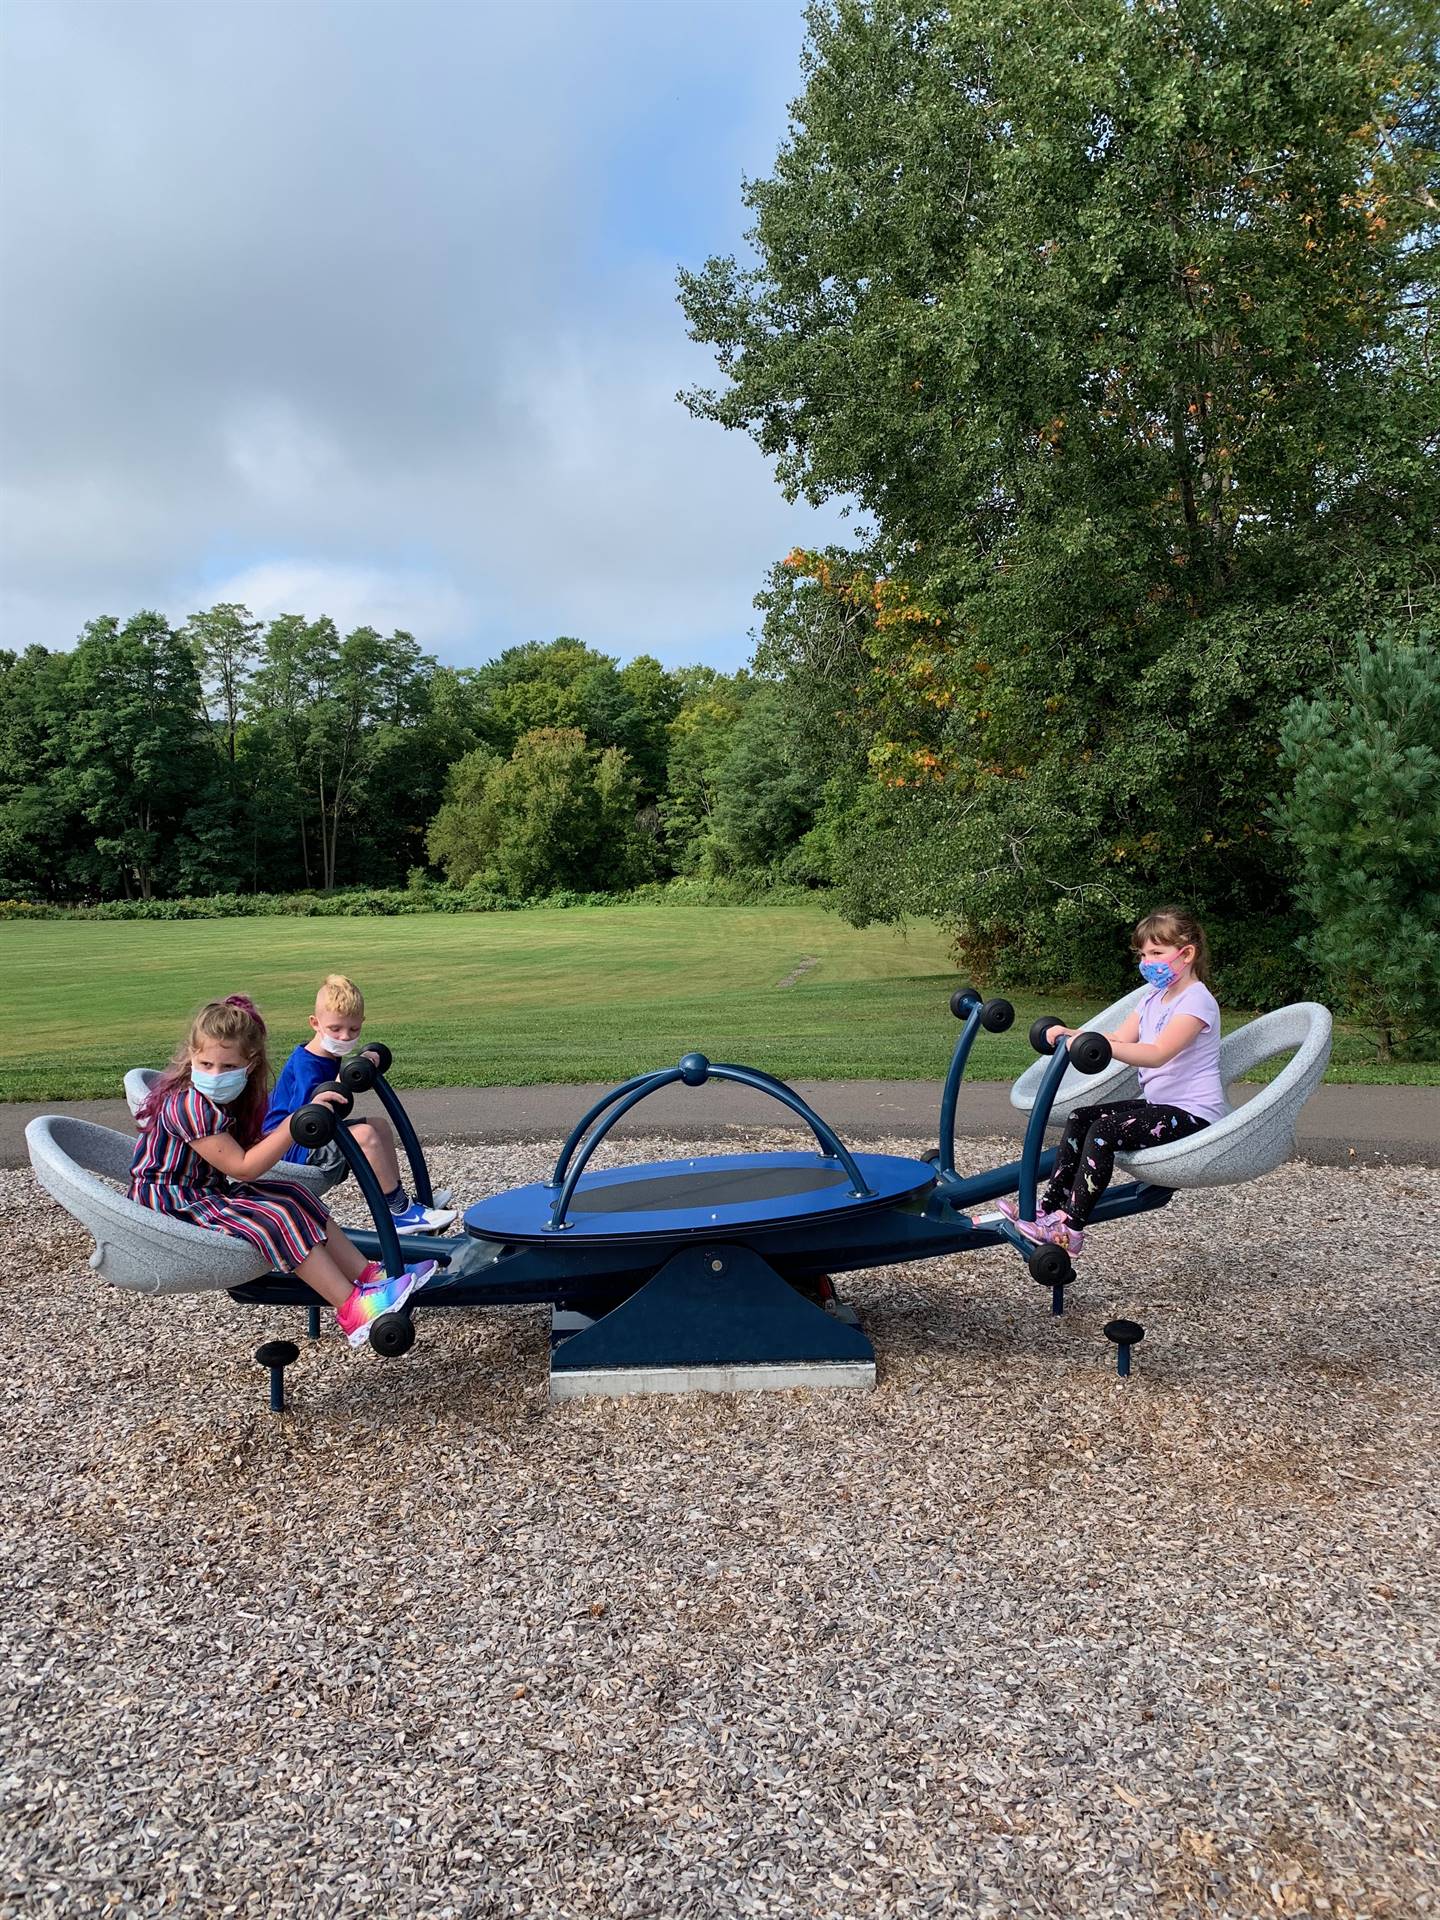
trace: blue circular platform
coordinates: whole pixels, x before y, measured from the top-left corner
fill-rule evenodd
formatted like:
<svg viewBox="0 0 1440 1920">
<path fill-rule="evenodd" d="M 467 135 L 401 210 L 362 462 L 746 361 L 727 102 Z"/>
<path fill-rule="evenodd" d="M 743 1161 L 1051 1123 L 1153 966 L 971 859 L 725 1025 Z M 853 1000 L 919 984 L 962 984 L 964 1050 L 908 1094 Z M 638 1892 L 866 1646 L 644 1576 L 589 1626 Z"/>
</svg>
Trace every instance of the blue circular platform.
<svg viewBox="0 0 1440 1920">
<path fill-rule="evenodd" d="M 793 1226 L 842 1214 L 874 1211 L 930 1189 L 936 1168 L 927 1162 L 891 1155 L 859 1153 L 853 1157 L 871 1194 L 855 1198 L 847 1174 L 837 1160 L 802 1151 L 703 1156 L 587 1172 L 579 1182 L 562 1228 L 549 1226 L 559 1189 L 536 1183 L 507 1190 L 468 1208 L 463 1219 L 468 1234 L 513 1244 L 665 1239 L 701 1235 L 716 1239 L 741 1238 L 760 1228 Z"/>
</svg>

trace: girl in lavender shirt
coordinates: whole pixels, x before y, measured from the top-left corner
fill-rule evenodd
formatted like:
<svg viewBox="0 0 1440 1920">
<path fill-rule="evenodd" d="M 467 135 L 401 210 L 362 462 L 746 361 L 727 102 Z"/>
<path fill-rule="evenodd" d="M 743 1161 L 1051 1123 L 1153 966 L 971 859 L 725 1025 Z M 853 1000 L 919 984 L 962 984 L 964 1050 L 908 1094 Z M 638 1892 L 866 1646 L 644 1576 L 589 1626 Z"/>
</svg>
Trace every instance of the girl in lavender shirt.
<svg viewBox="0 0 1440 1920">
<path fill-rule="evenodd" d="M 1068 1118 L 1055 1166 L 1034 1221 L 1019 1220 L 1014 1201 L 1000 1204 L 1028 1238 L 1064 1245 L 1073 1256 L 1082 1249 L 1085 1223 L 1111 1179 L 1115 1152 L 1135 1152 L 1197 1132 L 1229 1112 L 1219 1071 L 1220 1014 L 1207 982 L 1208 954 L 1204 929 L 1190 913 L 1169 906 L 1148 914 L 1134 929 L 1131 943 L 1151 992 L 1109 1037 L 1114 1059 L 1138 1068 L 1143 1099 L 1076 1108 Z M 1047 1032 L 1051 1043 L 1080 1031 L 1056 1025 Z"/>
</svg>

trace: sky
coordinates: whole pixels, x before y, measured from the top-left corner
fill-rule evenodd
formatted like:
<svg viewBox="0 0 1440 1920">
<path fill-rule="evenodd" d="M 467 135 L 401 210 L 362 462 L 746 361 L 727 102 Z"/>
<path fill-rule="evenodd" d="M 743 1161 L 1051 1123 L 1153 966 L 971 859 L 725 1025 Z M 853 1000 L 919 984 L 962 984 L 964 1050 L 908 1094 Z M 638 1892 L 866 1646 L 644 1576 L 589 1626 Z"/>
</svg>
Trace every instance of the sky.
<svg viewBox="0 0 1440 1920">
<path fill-rule="evenodd" d="M 741 179 L 770 172 L 799 83 L 800 0 L 162 0 L 6 0 L 0 11 L 0 647 L 70 646 L 86 619 L 154 607 L 175 619 L 219 601 L 410 632 L 443 662 L 474 666 L 515 642 L 571 634 L 611 654 L 736 667 L 748 658 L 764 572 L 793 546 L 845 537 L 841 508 L 789 505 L 753 443 L 686 414 L 676 390 L 716 379 L 712 355 L 689 341 L 675 295 L 676 268 L 745 249 Z"/>
</svg>

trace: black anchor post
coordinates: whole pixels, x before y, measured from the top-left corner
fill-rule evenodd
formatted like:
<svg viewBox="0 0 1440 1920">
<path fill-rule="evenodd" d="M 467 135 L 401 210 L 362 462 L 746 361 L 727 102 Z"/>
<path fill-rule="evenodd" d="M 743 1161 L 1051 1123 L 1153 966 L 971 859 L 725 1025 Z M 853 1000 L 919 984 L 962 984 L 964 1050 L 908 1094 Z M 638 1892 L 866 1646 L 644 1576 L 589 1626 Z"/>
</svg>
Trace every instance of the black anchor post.
<svg viewBox="0 0 1440 1920">
<path fill-rule="evenodd" d="M 257 1363 L 269 1369 L 269 1408 L 272 1413 L 281 1414 L 285 1409 L 284 1369 L 298 1358 L 298 1349 L 293 1342 L 280 1340 L 268 1342 L 257 1349 L 254 1356 Z"/>
<path fill-rule="evenodd" d="M 1066 1250 L 1052 1242 L 1036 1248 L 1027 1261 L 1028 1269 L 1033 1279 L 1051 1291 L 1051 1315 L 1059 1316 L 1064 1313 L 1064 1291 L 1075 1278 L 1073 1265 Z"/>
<path fill-rule="evenodd" d="M 1131 1370 L 1131 1349 L 1144 1338 L 1145 1328 L 1139 1323 L 1124 1319 L 1116 1319 L 1106 1323 L 1103 1329 L 1105 1337 L 1117 1346 L 1117 1373 L 1120 1378 L 1128 1377 Z"/>
</svg>

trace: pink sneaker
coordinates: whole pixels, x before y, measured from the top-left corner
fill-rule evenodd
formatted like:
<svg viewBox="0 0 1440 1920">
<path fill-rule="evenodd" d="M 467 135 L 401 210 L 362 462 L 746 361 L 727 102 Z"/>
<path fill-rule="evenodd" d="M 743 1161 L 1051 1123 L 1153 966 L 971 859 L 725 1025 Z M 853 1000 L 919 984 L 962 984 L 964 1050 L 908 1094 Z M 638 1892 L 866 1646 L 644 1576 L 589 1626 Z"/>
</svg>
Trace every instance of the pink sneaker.
<svg viewBox="0 0 1440 1920">
<path fill-rule="evenodd" d="M 997 1210 L 1029 1235 L 1029 1230 L 1034 1227 L 1044 1228 L 1061 1216 L 1053 1212 L 1038 1209 L 1036 1220 L 1027 1222 L 1020 1219 L 1018 1201 L 1006 1198 L 996 1201 Z"/>
<path fill-rule="evenodd" d="M 426 1285 L 436 1272 L 436 1261 L 427 1260 L 393 1278 L 384 1276 L 378 1281 L 357 1285 L 344 1305 L 335 1311 L 337 1322 L 351 1347 L 360 1347 L 367 1342 L 372 1324 L 383 1315 L 400 1309 L 410 1297 Z"/>
<path fill-rule="evenodd" d="M 1015 1224 L 1020 1234 L 1033 1243 L 1039 1245 L 1050 1244 L 1052 1239 L 1052 1230 L 1049 1225 L 1034 1221 L 1017 1220 Z"/>
<path fill-rule="evenodd" d="M 1073 1227 L 1064 1213 L 1056 1213 L 1046 1217 L 1043 1230 L 1046 1239 L 1066 1250 L 1073 1260 L 1082 1252 L 1084 1241 L 1084 1230 Z"/>
</svg>

